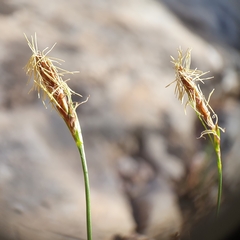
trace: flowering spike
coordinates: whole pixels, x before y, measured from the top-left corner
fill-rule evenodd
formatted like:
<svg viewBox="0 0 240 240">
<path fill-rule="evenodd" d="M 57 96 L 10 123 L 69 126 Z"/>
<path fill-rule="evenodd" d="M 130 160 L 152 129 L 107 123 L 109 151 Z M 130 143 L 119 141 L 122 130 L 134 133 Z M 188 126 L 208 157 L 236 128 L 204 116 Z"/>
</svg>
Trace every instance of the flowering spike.
<svg viewBox="0 0 240 240">
<path fill-rule="evenodd" d="M 213 92 L 210 93 L 207 101 L 201 90 L 200 86 L 195 83 L 199 82 L 203 83 L 204 81 L 213 78 L 211 77 L 203 78 L 201 77 L 209 72 L 203 72 L 199 70 L 195 69 L 190 69 L 191 59 L 191 49 L 188 49 L 185 55 L 183 55 L 182 51 L 179 47 L 177 60 L 171 57 L 173 63 L 175 67 L 175 80 L 171 83 L 168 86 L 175 82 L 176 82 L 175 93 L 178 99 L 183 103 L 184 95 L 187 94 L 188 98 L 185 107 L 189 104 L 209 128 L 213 130 L 208 133 L 213 133 L 217 123 L 217 121 L 214 123 L 211 115 L 216 116 L 215 112 L 213 110 L 209 104 L 209 100 Z"/>
<path fill-rule="evenodd" d="M 29 81 L 33 76 L 34 84 L 32 90 L 34 89 L 38 91 L 38 97 L 42 96 L 42 101 L 46 107 L 45 101 L 47 97 L 48 97 L 53 106 L 61 116 L 67 124 L 73 135 L 77 127 L 78 129 L 78 125 L 76 122 L 77 117 L 76 114 L 76 108 L 79 104 L 73 103 L 71 98 L 72 94 L 77 94 L 78 96 L 82 96 L 76 93 L 70 89 L 66 82 L 69 80 L 63 80 L 62 77 L 66 74 L 72 74 L 77 72 L 70 72 L 54 65 L 54 63 L 59 63 L 60 59 L 52 58 L 47 56 L 54 47 L 56 43 L 49 49 L 45 48 L 42 52 L 38 50 L 37 38 L 35 33 L 35 38 L 31 37 L 31 41 L 29 41 L 25 34 L 28 45 L 32 51 L 32 55 L 29 60 L 25 67 L 26 72 L 29 77 Z"/>
</svg>

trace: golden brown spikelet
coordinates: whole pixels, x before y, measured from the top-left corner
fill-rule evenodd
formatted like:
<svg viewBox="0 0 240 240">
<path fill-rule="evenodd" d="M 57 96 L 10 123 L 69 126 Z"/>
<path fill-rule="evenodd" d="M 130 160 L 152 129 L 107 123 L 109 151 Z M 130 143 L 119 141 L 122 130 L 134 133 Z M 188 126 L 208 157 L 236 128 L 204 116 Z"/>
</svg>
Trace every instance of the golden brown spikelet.
<svg viewBox="0 0 240 240">
<path fill-rule="evenodd" d="M 79 103 L 73 103 L 71 96 L 73 94 L 81 95 L 76 93 L 69 88 L 66 82 L 61 78 L 66 74 L 72 74 L 76 72 L 70 72 L 54 65 L 54 63 L 61 64 L 58 62 L 63 60 L 48 57 L 47 54 L 52 50 L 55 45 L 49 50 L 45 54 L 44 52 L 48 49 L 43 50 L 42 52 L 38 50 L 36 34 L 35 38 L 31 37 L 31 43 L 26 36 L 25 36 L 29 46 L 32 51 L 32 55 L 29 60 L 25 68 L 26 72 L 29 76 L 29 81 L 33 76 L 34 84 L 33 89 L 39 90 L 38 91 L 39 98 L 42 94 L 43 103 L 45 101 L 46 97 L 48 97 L 53 106 L 58 112 L 67 124 L 69 128 L 75 127 L 76 111 L 75 111 Z M 69 130 L 74 131 L 74 128 Z"/>
<path fill-rule="evenodd" d="M 168 86 L 175 82 L 176 82 L 175 93 L 180 101 L 183 102 L 185 94 L 186 93 L 188 97 L 185 108 L 189 103 L 195 111 L 203 122 L 210 128 L 202 132 L 201 137 L 205 134 L 211 133 L 217 136 L 215 132 L 218 120 L 218 117 L 209 104 L 209 100 L 213 91 L 210 94 L 207 101 L 201 90 L 199 84 L 196 82 L 201 82 L 202 84 L 204 80 L 211 79 L 213 77 L 203 78 L 201 77 L 209 72 L 203 72 L 197 69 L 190 69 L 191 59 L 191 49 L 187 50 L 186 54 L 183 54 L 181 48 L 179 48 L 178 53 L 178 58 L 176 59 L 172 57 L 172 62 L 175 67 L 175 80 L 171 83 Z M 215 122 L 212 120 L 215 119 Z M 219 128 L 222 130 L 224 129 Z"/>
</svg>

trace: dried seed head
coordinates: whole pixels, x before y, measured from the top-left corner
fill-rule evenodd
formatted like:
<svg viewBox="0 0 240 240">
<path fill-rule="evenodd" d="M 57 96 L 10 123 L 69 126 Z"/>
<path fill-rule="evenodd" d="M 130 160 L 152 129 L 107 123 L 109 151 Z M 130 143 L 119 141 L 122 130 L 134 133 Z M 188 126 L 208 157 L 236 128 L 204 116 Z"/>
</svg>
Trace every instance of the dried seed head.
<svg viewBox="0 0 240 240">
<path fill-rule="evenodd" d="M 177 60 L 172 57 L 172 62 L 175 67 L 175 80 L 167 86 L 167 87 L 176 81 L 175 93 L 180 101 L 183 102 L 185 94 L 186 93 L 188 97 L 185 107 L 190 104 L 195 111 L 199 116 L 204 123 L 211 129 L 207 131 L 204 131 L 202 135 L 212 133 L 215 135 L 215 131 L 217 124 L 218 118 L 217 116 L 209 104 L 210 97 L 213 92 L 212 90 L 207 101 L 201 90 L 198 82 L 205 83 L 202 81 L 210 79 L 213 77 L 203 78 L 201 77 L 209 72 L 203 72 L 199 70 L 195 69 L 190 69 L 191 59 L 191 49 L 188 49 L 185 55 L 183 55 L 182 51 L 179 47 Z M 214 124 L 213 119 L 216 119 Z"/>
<path fill-rule="evenodd" d="M 47 48 L 41 52 L 38 50 L 36 34 L 34 40 L 31 36 L 31 42 L 26 38 L 29 46 L 33 53 L 26 66 L 25 65 L 26 72 L 29 76 L 29 81 L 33 76 L 34 80 L 34 85 L 33 89 L 37 89 L 40 97 L 42 91 L 43 97 L 42 95 L 43 102 L 46 98 L 47 95 L 54 107 L 59 107 L 68 114 L 68 105 L 72 104 L 71 97 L 72 93 L 77 94 L 71 90 L 66 83 L 62 78 L 65 74 L 72 74 L 76 72 L 70 72 L 55 66 L 54 63 L 61 64 L 58 62 L 63 60 L 48 57 L 47 55 L 53 48 L 56 44 L 53 45 L 53 46 L 48 52 L 44 53 L 47 49 Z"/>
<path fill-rule="evenodd" d="M 80 95 L 72 91 L 68 86 L 66 82 L 67 80 L 64 81 L 62 78 L 65 74 L 72 74 L 76 72 L 70 72 L 63 69 L 55 66 L 54 63 L 61 64 L 58 62 L 63 60 L 48 57 L 47 54 L 52 50 L 55 45 L 55 43 L 52 48 L 46 52 L 47 48 L 41 52 L 38 50 L 36 34 L 35 33 L 35 38 L 31 37 L 31 43 L 26 36 L 25 36 L 29 46 L 33 53 L 25 67 L 26 72 L 29 77 L 29 81 L 33 76 L 34 84 L 33 89 L 38 90 L 38 96 L 42 95 L 43 104 L 47 96 L 54 107 L 65 121 L 69 127 L 74 127 L 76 119 L 76 109 L 79 103 L 73 103 L 72 100 L 71 95 L 74 94 Z"/>
</svg>

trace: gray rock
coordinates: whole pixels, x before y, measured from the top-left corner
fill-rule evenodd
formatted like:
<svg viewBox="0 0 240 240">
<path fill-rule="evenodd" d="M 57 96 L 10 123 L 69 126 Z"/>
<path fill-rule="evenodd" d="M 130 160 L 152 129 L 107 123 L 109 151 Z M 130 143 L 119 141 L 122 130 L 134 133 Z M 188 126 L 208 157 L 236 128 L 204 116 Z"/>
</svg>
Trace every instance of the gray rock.
<svg viewBox="0 0 240 240">
<path fill-rule="evenodd" d="M 184 106 L 175 98 L 173 84 L 166 89 L 165 86 L 174 80 L 173 66 L 170 62 L 170 55 L 176 58 L 179 45 L 184 50 L 192 48 L 193 67 L 217 74 L 217 78 L 211 81 L 212 85 L 203 89 L 207 96 L 214 86 L 219 89 L 212 99 L 217 107 L 224 101 L 237 85 L 237 81 L 220 84 L 221 76 L 227 73 L 224 69 L 226 65 L 238 75 L 237 68 L 230 59 L 232 54 L 224 55 L 228 50 L 205 41 L 180 23 L 172 13 L 160 3 L 156 1 L 133 0 L 99 1 L 94 0 L 54 1 L 40 1 L 15 0 L 0 2 L 0 52 L 0 70 L 1 74 L 0 97 L 0 234 L 12 239 L 86 239 L 84 193 L 82 171 L 76 147 L 64 123 L 50 106 L 46 111 L 34 91 L 27 95 L 31 85 L 25 86 L 27 79 L 22 69 L 31 54 L 23 35 L 23 31 L 29 36 L 37 33 L 39 50 L 50 47 L 56 42 L 58 43 L 49 55 L 66 60 L 61 66 L 69 71 L 80 70 L 79 74 L 71 76 L 70 87 L 84 96 L 81 100 L 74 95 L 74 101 L 84 100 L 90 95 L 89 101 L 78 108 L 78 112 L 84 137 L 91 184 L 92 200 L 93 231 L 94 239 L 103 240 L 113 239 L 118 236 L 131 236 L 136 231 L 160 239 L 178 235 L 184 220 L 184 215 L 177 200 L 181 181 L 185 182 L 189 162 L 202 150 L 196 134 L 195 115 L 191 108 L 187 107 L 187 115 L 184 114 Z M 222 87 L 227 85 L 229 90 L 222 91 Z M 239 96 L 237 90 L 233 96 Z M 237 156 L 237 145 L 234 154 Z"/>
</svg>

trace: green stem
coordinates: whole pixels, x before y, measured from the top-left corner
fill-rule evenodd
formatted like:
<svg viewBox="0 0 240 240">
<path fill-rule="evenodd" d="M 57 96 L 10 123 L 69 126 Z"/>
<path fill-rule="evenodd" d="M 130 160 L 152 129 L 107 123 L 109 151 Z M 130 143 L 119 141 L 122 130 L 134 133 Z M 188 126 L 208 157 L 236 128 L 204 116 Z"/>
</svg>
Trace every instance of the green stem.
<svg viewBox="0 0 240 240">
<path fill-rule="evenodd" d="M 223 179 L 222 172 L 222 162 L 221 157 L 220 140 L 220 131 L 217 125 L 216 126 L 216 132 L 219 137 L 218 139 L 215 135 L 214 137 L 214 141 L 215 151 L 217 156 L 217 160 L 218 176 L 218 191 L 217 208 L 217 215 L 219 214 L 221 202 L 222 194 L 222 177 Z"/>
<path fill-rule="evenodd" d="M 90 187 L 88 173 L 87 163 L 84 149 L 83 138 L 80 130 L 79 130 L 75 132 L 74 137 L 75 141 L 79 151 L 81 160 L 84 178 L 85 190 L 86 208 L 86 215 L 87 233 L 87 238 L 88 240 L 92 240 L 92 234 L 91 215 L 91 211 L 90 192 Z"/>
<path fill-rule="evenodd" d="M 220 130 L 217 124 L 216 125 L 214 132 L 217 134 L 218 138 L 215 136 L 212 137 L 210 133 L 208 133 L 208 135 L 212 144 L 213 144 L 216 153 L 217 159 L 218 177 L 218 188 L 217 205 L 217 211 L 216 213 L 217 217 L 220 211 L 220 209 L 222 194 L 222 183 L 223 179 L 222 172 L 222 164 L 221 155 L 220 138 Z M 206 125 L 199 114 L 197 114 L 201 122 L 206 130 L 207 130 L 207 126 Z"/>
<path fill-rule="evenodd" d="M 218 192 L 217 207 L 217 215 L 219 214 L 221 202 L 222 194 L 222 165 L 220 151 L 217 152 L 216 150 L 217 157 L 217 161 L 218 173 Z"/>
</svg>

